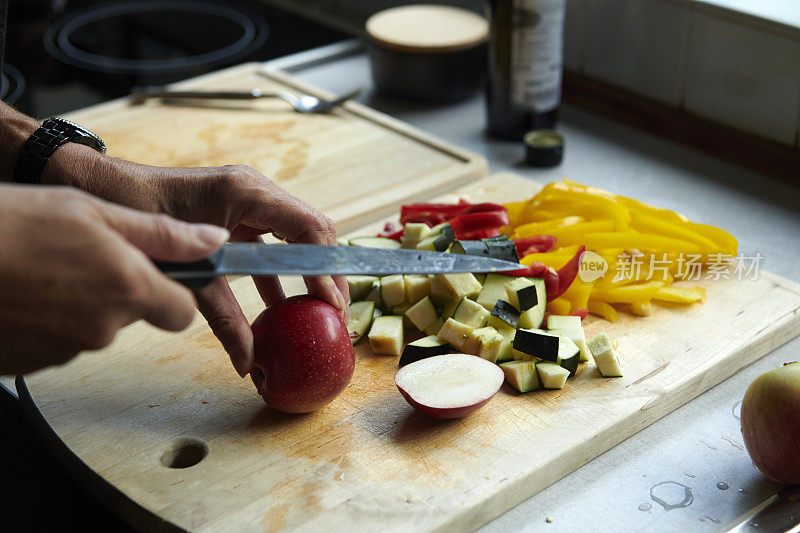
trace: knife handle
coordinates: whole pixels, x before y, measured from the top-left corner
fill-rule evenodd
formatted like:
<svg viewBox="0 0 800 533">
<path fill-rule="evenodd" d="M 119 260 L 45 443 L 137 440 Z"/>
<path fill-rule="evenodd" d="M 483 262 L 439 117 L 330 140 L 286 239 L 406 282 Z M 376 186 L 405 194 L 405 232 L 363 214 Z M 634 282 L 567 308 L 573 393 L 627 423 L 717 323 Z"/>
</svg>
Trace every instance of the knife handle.
<svg viewBox="0 0 800 533">
<path fill-rule="evenodd" d="M 204 287 L 211 283 L 218 275 L 218 270 L 224 251 L 224 247 L 205 259 L 195 262 L 170 262 L 154 261 L 154 263 L 159 270 L 167 276 L 190 289 L 199 289 Z"/>
</svg>

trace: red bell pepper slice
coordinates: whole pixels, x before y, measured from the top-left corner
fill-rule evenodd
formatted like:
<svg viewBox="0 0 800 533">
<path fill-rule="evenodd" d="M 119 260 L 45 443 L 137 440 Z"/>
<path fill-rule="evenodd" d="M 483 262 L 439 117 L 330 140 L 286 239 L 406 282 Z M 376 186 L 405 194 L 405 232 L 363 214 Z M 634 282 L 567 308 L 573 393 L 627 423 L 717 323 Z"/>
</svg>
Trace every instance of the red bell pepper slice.
<svg viewBox="0 0 800 533">
<path fill-rule="evenodd" d="M 462 200 L 457 204 L 421 203 L 403 205 L 401 208 L 400 219 L 401 223 L 426 221 L 432 226 L 451 219 L 463 214 L 471 214 L 485 212 L 506 211 L 505 207 L 499 204 L 489 203 L 471 204 Z"/>
<path fill-rule="evenodd" d="M 571 316 L 578 316 L 582 319 L 580 320 L 585 320 L 590 312 L 586 309 L 582 308 L 577 308 L 570 313 Z"/>
<path fill-rule="evenodd" d="M 558 279 L 558 283 L 557 288 L 551 293 L 549 287 L 547 292 L 548 302 L 562 295 L 570 286 L 574 281 L 580 269 L 581 261 L 581 257 L 585 250 L 585 246 L 582 245 L 577 251 L 575 255 L 563 266 L 557 271 Z"/>
<path fill-rule="evenodd" d="M 491 211 L 489 212 L 472 213 L 457 216 L 449 221 L 450 225 L 458 239 L 463 239 L 477 232 L 490 230 L 499 228 L 509 223 L 508 214 L 504 211 Z"/>
<path fill-rule="evenodd" d="M 556 242 L 556 237 L 548 235 L 541 235 L 514 240 L 520 258 L 532 253 L 543 253 L 552 249 Z"/>
<path fill-rule="evenodd" d="M 376 235 L 380 237 L 388 238 L 393 240 L 400 241 L 404 232 L 404 225 L 393 222 L 387 222 L 385 225 L 383 230 Z"/>
</svg>

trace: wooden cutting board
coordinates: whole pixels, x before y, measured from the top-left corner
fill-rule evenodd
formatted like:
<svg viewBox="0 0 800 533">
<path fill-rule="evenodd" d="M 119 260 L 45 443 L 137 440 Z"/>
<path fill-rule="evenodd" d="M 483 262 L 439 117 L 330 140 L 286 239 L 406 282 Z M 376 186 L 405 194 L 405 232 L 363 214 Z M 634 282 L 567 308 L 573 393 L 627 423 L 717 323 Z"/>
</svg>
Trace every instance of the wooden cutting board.
<svg viewBox="0 0 800 533">
<path fill-rule="evenodd" d="M 560 391 L 538 391 L 519 396 L 505 386 L 486 406 L 465 420 L 435 421 L 412 410 L 394 387 L 397 358 L 371 354 L 367 344 L 358 345 L 355 374 L 349 388 L 328 407 L 308 415 L 284 415 L 265 407 L 249 379 L 239 380 L 222 349 L 200 317 L 182 334 L 168 334 L 139 322 L 122 331 L 112 346 L 100 352 L 85 354 L 65 366 L 36 373 L 17 383 L 26 408 L 53 450 L 110 506 L 132 523 L 147 528 L 178 526 L 190 530 L 300 531 L 319 530 L 372 531 L 462 530 L 484 524 L 800 333 L 800 285 L 764 272 L 757 281 L 705 281 L 709 300 L 703 305 L 654 309 L 650 318 L 638 318 L 624 313 L 612 324 L 592 316 L 586 320 L 587 336 L 605 331 L 618 340 L 624 378 L 602 379 L 590 362 Z M 468 186 L 446 200 L 462 195 L 476 200 L 503 201 L 528 197 L 539 187 L 532 182 L 512 175 L 498 175 Z M 208 447 L 208 455 L 193 467 L 178 469 L 164 467 L 161 462 L 181 447 L 190 457 L 192 444 Z M 232 284 L 250 319 L 264 308 L 248 279 L 239 279 Z M 285 279 L 288 292 L 300 292 L 302 285 L 297 279 Z M 357 234 L 368 234 L 381 225 L 377 222 Z"/>
<path fill-rule="evenodd" d="M 371 218 L 390 214 L 402 203 L 451 190 L 456 186 L 485 176 L 487 165 L 484 158 L 436 138 L 388 116 L 354 102 L 326 114 L 299 114 L 282 100 L 270 98 L 253 101 L 151 101 L 135 106 L 126 98 L 74 112 L 67 117 L 95 131 L 107 142 L 109 155 L 138 162 L 163 166 L 217 166 L 231 164 L 245 164 L 254 167 L 285 189 L 308 202 L 335 220 L 341 233 L 363 225 L 365 214 Z M 249 90 L 256 88 L 266 91 L 284 90 L 327 98 L 333 95 L 276 71 L 266 71 L 260 63 L 248 63 L 172 85 L 181 89 Z"/>
</svg>

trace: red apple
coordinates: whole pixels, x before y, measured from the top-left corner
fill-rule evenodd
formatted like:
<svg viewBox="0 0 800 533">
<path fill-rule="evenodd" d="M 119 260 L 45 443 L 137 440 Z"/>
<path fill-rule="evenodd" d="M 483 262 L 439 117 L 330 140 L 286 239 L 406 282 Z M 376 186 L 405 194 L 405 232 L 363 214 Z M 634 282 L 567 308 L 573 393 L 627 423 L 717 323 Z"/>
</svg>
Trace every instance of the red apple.
<svg viewBox="0 0 800 533">
<path fill-rule="evenodd" d="M 467 416 L 487 403 L 502 386 L 504 379 L 504 372 L 497 365 L 479 357 L 465 354 L 445 354 L 420 360 L 402 367 L 397 373 L 395 378 L 396 386 L 409 404 L 418 410 L 434 418 L 440 419 L 457 418 Z"/>
<path fill-rule="evenodd" d="M 800 484 L 800 363 L 794 362 L 768 372 L 755 379 L 748 389 L 742 403 L 740 419 L 744 442 L 755 466 L 767 477 L 777 482 L 785 484 Z"/>
<path fill-rule="evenodd" d="M 346 325 L 336 308 L 320 299 L 309 295 L 291 297 L 271 306 L 259 315 L 252 325 L 254 340 L 255 364 L 251 377 L 259 392 L 267 404 L 277 410 L 289 413 L 306 413 L 321 408 L 339 395 L 351 380 L 355 364 L 355 355 Z"/>
</svg>

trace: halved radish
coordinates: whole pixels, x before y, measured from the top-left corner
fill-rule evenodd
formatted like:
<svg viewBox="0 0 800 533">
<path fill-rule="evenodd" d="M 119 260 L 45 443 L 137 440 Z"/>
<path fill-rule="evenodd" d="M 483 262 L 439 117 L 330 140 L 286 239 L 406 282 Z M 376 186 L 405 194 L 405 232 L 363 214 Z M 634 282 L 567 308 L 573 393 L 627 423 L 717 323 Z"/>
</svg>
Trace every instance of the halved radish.
<svg viewBox="0 0 800 533">
<path fill-rule="evenodd" d="M 446 354 L 428 358 L 406 365 L 397 372 L 395 382 L 402 395 L 413 407 L 436 419 L 457 418 L 467 416 L 481 407 L 500 389 L 504 380 L 504 373 L 497 365 L 479 357 L 465 354 Z"/>
</svg>

